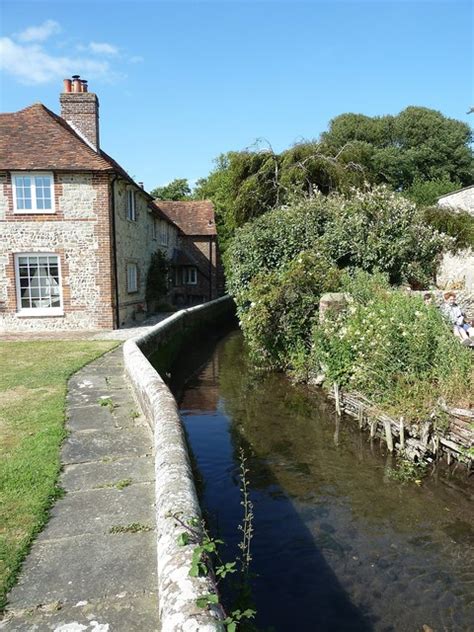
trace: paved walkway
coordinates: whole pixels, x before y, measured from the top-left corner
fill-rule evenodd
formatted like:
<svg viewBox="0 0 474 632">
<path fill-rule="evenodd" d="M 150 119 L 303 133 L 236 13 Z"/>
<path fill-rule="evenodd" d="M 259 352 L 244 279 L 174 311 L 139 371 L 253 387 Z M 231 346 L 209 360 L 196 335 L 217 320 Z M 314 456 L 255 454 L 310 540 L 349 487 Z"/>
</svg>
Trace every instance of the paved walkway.
<svg viewBox="0 0 474 632">
<path fill-rule="evenodd" d="M 118 348 L 82 369 L 70 379 L 68 395 L 68 426 L 70 433 L 62 448 L 63 471 L 60 483 L 67 493 L 54 506 L 48 524 L 36 540 L 25 562 L 18 582 L 9 595 L 8 614 L 0 629 L 18 632 L 133 632 L 154 632 L 159 629 L 156 584 L 156 543 L 154 501 L 154 464 L 151 433 L 144 419 L 140 416 L 132 395 L 123 377 L 122 349 Z"/>
</svg>

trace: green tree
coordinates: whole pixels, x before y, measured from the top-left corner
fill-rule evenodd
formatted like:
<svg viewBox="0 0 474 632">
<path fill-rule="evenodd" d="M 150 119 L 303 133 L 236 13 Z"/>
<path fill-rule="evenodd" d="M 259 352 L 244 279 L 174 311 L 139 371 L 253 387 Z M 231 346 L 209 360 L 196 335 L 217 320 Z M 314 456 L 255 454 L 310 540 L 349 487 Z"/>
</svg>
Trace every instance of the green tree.
<svg viewBox="0 0 474 632">
<path fill-rule="evenodd" d="M 178 179 L 173 180 L 167 185 L 153 189 L 150 193 L 155 199 L 176 201 L 190 199 L 191 195 L 191 189 L 187 179 Z"/>
<path fill-rule="evenodd" d="M 291 201 L 297 196 L 311 197 L 317 190 L 326 193 L 339 189 L 347 189 L 351 186 L 361 185 L 366 178 L 364 173 L 356 163 L 354 153 L 345 155 L 335 155 L 315 141 L 298 144 L 278 155 L 265 141 L 260 141 L 255 149 L 223 154 L 217 159 L 215 168 L 207 177 L 198 181 L 194 194 L 197 199 L 211 199 L 215 207 L 221 245 L 225 245 L 232 236 L 237 228 L 267 212 Z"/>
<path fill-rule="evenodd" d="M 406 196 L 421 206 L 429 206 L 434 205 L 441 196 L 461 188 L 461 185 L 459 181 L 452 182 L 449 177 L 445 176 L 444 178 L 439 178 L 431 180 L 423 180 L 416 178 L 411 185 L 405 192 Z"/>
<path fill-rule="evenodd" d="M 331 121 L 327 132 L 323 133 L 320 139 L 302 142 L 278 154 L 268 142 L 259 140 L 254 147 L 240 152 L 232 151 L 218 157 L 215 168 L 207 177 L 198 181 L 193 197 L 200 199 L 211 199 L 214 203 L 221 247 L 225 250 L 230 239 L 238 228 L 273 209 L 292 203 L 296 197 L 310 198 L 318 191 L 326 195 L 334 191 L 348 193 L 353 187 L 360 188 L 365 184 L 385 184 L 420 204 L 432 204 L 437 196 L 474 182 L 472 152 L 470 148 L 471 132 L 465 123 L 443 116 L 440 112 L 422 107 L 408 107 L 398 115 L 374 117 L 350 113 L 342 114 Z"/>
<path fill-rule="evenodd" d="M 353 146 L 357 147 L 366 146 L 365 156 L 359 156 L 359 160 L 368 173 L 368 180 L 379 183 L 386 183 L 396 190 L 408 190 L 415 181 L 424 182 L 433 180 L 448 181 L 465 186 L 473 182 L 473 160 L 470 145 L 472 137 L 470 128 L 466 123 L 446 117 L 438 111 L 423 107 L 410 106 L 395 116 L 369 117 L 363 115 L 349 113 L 340 115 L 330 122 L 329 130 L 322 135 L 322 143 L 334 151 Z"/>
</svg>

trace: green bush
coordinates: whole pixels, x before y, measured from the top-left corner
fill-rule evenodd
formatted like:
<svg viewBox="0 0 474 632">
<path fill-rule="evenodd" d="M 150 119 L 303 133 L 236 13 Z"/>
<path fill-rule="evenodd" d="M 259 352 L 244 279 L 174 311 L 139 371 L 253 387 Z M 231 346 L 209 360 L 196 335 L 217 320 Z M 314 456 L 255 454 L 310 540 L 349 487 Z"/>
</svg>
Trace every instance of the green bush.
<svg viewBox="0 0 474 632">
<path fill-rule="evenodd" d="M 283 270 L 266 273 L 260 273 L 250 282 L 246 295 L 248 302 L 239 312 L 242 328 L 250 349 L 251 354 L 256 364 L 274 369 L 283 369 L 296 368 L 303 371 L 305 359 L 310 347 L 312 326 L 318 312 L 320 294 L 339 286 L 340 271 L 324 257 L 313 252 L 303 252 Z"/>
<path fill-rule="evenodd" d="M 433 279 L 439 256 L 450 240 L 431 227 L 427 226 L 421 211 L 411 201 L 383 186 L 379 186 L 361 191 L 355 189 L 350 196 L 333 195 L 328 198 L 329 207 L 328 211 L 329 219 L 326 225 L 323 240 L 331 257 L 335 260 L 339 267 L 358 268 L 371 272 L 377 269 L 387 274 L 391 284 L 410 283 L 417 286 L 426 286 Z"/>
<path fill-rule="evenodd" d="M 474 249 L 474 217 L 467 211 L 455 211 L 447 208 L 437 207 L 428 207 L 423 210 L 425 220 L 435 229 L 441 233 L 445 233 L 452 238 L 450 248 L 453 252 L 470 247 Z"/>
<path fill-rule="evenodd" d="M 271 211 L 238 229 L 226 253 L 225 259 L 227 286 L 228 290 L 240 305 L 245 299 L 245 294 L 250 281 L 260 273 L 275 271 L 285 267 L 303 251 L 311 249 L 318 251 L 318 239 L 323 233 L 327 218 L 326 198 L 321 195 L 317 195 L 310 200 L 297 202 L 290 206 Z"/>
<path fill-rule="evenodd" d="M 406 196 L 420 206 L 425 206 L 434 205 L 437 201 L 439 197 L 446 194 L 461 188 L 462 184 L 458 181 L 453 181 L 446 175 L 442 178 L 430 180 L 424 180 L 420 178 L 416 178 L 409 188 L 404 192 Z"/>
<path fill-rule="evenodd" d="M 389 411 L 416 419 L 426 415 L 426 411 L 436 409 L 436 399 L 441 396 L 458 404 L 469 401 L 473 370 L 471 352 L 459 344 L 436 307 L 425 305 L 421 298 L 402 291 L 389 291 L 376 280 L 371 285 L 372 295 L 370 299 L 353 298 L 346 313 L 315 326 L 312 356 L 312 363 L 315 370 L 322 366 L 330 383 L 336 382 L 343 387 L 360 392 Z"/>
<path fill-rule="evenodd" d="M 239 305 L 246 300 L 245 295 L 248 284 L 258 273 L 277 270 L 287 265 L 302 251 L 307 250 L 323 253 L 340 268 L 360 268 L 369 272 L 378 269 L 388 275 L 390 283 L 397 284 L 408 282 L 418 287 L 426 287 L 433 278 L 442 249 L 452 244 L 452 240 L 426 224 L 423 214 L 412 202 L 382 186 L 371 189 L 351 191 L 350 195 L 334 194 L 326 196 L 316 193 L 312 198 L 295 202 L 290 206 L 269 212 L 238 230 L 226 254 L 226 268 L 228 289 Z"/>
</svg>

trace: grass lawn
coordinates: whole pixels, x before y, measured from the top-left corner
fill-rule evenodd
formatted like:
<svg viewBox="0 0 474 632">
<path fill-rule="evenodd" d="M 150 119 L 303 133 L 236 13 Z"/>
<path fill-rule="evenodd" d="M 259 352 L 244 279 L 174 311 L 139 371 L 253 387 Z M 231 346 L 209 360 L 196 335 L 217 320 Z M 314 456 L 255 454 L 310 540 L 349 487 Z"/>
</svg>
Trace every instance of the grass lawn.
<svg viewBox="0 0 474 632">
<path fill-rule="evenodd" d="M 115 341 L 25 341 L 25 342 L 0 342 L 0 611 L 5 605 L 6 594 L 15 581 L 22 561 L 34 537 L 41 529 L 47 519 L 49 507 L 60 493 L 56 483 L 60 469 L 59 448 L 66 434 L 64 429 L 66 388 L 68 378 L 81 367 L 117 345 Z"/>
</svg>

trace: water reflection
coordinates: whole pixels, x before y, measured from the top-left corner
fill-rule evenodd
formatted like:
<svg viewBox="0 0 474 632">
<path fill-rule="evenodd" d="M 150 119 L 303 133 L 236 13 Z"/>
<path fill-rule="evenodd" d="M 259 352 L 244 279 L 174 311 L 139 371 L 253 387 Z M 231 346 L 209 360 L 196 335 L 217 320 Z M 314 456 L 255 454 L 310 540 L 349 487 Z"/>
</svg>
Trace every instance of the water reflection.
<svg viewBox="0 0 474 632">
<path fill-rule="evenodd" d="M 251 456 L 249 463 L 256 518 L 256 534 L 254 544 L 254 570 L 259 574 L 253 583 L 261 626 L 273 625 L 276 630 L 338 630 L 413 631 L 428 625 L 434 630 L 471 630 L 474 619 L 474 576 L 472 492 L 468 485 L 433 477 L 419 489 L 416 485 L 402 486 L 386 476 L 391 461 L 376 442 L 370 443 L 351 420 L 341 420 L 338 427 L 330 403 L 300 387 L 291 386 L 281 374 L 256 375 L 249 365 L 240 334 L 234 333 L 219 343 L 213 355 L 196 347 L 194 357 L 187 356 L 187 371 L 193 363 L 197 371 L 180 394 L 182 415 L 204 484 L 202 501 L 231 551 L 236 548 L 240 511 L 236 454 L 242 444 Z M 176 367 L 172 370 L 177 391 L 184 375 Z"/>
</svg>

